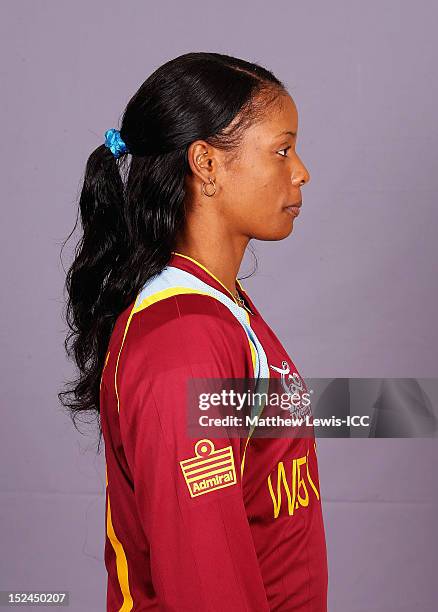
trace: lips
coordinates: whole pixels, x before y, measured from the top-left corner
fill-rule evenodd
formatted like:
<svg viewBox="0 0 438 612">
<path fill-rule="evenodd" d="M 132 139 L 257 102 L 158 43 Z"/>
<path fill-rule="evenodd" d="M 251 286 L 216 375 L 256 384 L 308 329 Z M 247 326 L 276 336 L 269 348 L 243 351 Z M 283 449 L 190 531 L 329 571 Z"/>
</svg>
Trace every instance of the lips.
<svg viewBox="0 0 438 612">
<path fill-rule="evenodd" d="M 302 201 L 299 201 L 299 202 L 292 204 L 284 208 L 284 210 L 293 216 L 298 216 L 300 212 L 300 208 L 302 204 Z"/>
</svg>

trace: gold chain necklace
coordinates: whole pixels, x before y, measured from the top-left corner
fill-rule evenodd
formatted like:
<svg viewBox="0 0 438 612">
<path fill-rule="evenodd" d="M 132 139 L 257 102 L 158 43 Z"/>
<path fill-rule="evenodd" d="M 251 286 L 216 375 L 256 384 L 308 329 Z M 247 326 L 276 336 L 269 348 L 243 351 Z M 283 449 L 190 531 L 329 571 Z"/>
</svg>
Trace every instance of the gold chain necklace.
<svg viewBox="0 0 438 612">
<path fill-rule="evenodd" d="M 235 296 L 237 303 L 238 301 L 239 306 L 241 306 L 243 307 L 245 303 L 243 299 L 239 294 L 240 293 L 236 293 Z"/>
</svg>

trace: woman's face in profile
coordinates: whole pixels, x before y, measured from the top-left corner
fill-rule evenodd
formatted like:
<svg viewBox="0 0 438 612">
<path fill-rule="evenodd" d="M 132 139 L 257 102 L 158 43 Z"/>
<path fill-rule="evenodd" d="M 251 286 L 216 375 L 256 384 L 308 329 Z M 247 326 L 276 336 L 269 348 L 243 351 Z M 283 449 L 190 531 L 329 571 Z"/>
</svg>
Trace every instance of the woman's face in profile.
<svg viewBox="0 0 438 612">
<path fill-rule="evenodd" d="M 279 240 L 288 236 L 293 228 L 295 213 L 286 210 L 286 207 L 302 201 L 301 186 L 310 180 L 309 173 L 295 150 L 298 130 L 298 112 L 290 95 L 282 95 L 274 105 L 268 109 L 266 118 L 246 130 L 237 159 L 229 164 L 219 164 L 217 170 L 217 183 L 220 188 L 216 196 L 223 220 L 229 227 L 230 231 L 260 240 Z"/>
</svg>

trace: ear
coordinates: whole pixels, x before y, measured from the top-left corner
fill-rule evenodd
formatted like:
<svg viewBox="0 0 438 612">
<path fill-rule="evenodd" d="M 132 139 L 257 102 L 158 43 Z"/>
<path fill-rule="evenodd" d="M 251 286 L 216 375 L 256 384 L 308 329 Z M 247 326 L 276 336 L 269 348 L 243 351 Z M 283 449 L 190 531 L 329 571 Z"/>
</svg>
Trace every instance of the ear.
<svg viewBox="0 0 438 612">
<path fill-rule="evenodd" d="M 193 175 L 198 177 L 201 182 L 208 183 L 210 178 L 214 179 L 216 173 L 218 161 L 216 155 L 216 150 L 209 144 L 202 140 L 192 142 L 188 149 L 188 160 L 189 166 Z"/>
</svg>

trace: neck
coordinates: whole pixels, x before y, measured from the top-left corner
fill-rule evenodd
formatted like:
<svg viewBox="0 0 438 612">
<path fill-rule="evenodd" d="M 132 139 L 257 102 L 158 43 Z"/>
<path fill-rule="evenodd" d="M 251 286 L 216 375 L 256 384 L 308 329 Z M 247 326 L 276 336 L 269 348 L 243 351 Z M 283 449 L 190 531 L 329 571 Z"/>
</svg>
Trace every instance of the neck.
<svg viewBox="0 0 438 612">
<path fill-rule="evenodd" d="M 176 244 L 174 251 L 190 257 L 196 260 L 211 272 L 234 296 L 238 295 L 236 280 L 242 261 L 246 246 L 249 240 L 232 245 L 228 244 L 228 248 L 217 241 L 209 241 L 208 243 L 202 239 L 187 241 L 179 239 Z"/>
</svg>

